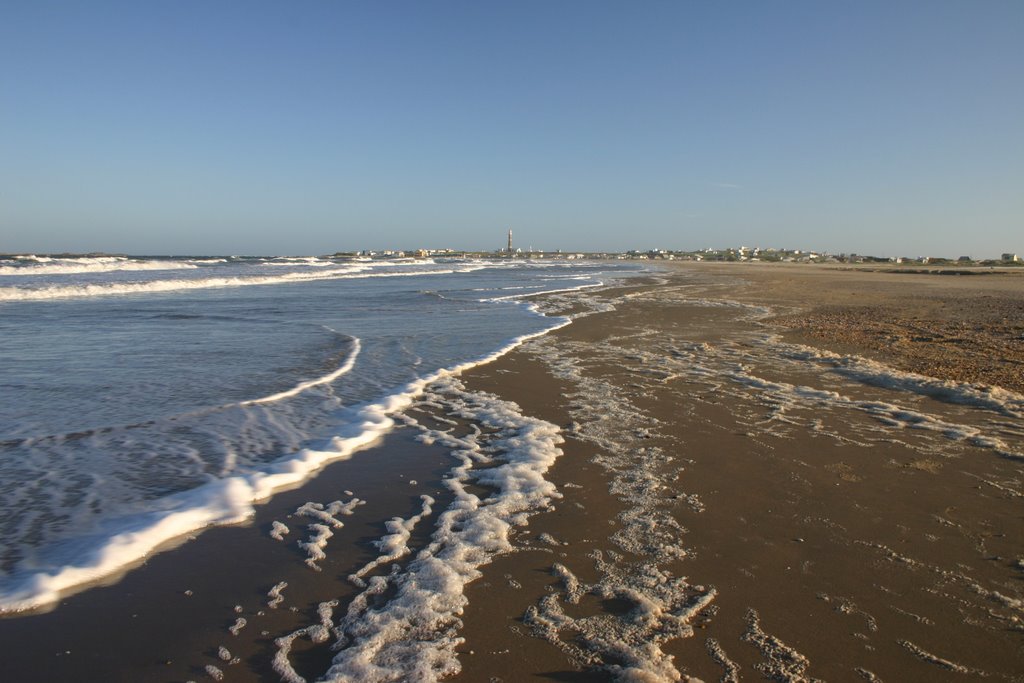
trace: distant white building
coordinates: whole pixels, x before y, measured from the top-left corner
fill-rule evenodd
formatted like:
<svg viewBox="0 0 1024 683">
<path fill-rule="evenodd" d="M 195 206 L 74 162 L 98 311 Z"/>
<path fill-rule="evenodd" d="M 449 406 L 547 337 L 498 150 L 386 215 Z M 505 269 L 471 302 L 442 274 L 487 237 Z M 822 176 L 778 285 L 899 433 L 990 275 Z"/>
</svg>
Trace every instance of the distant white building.
<svg viewBox="0 0 1024 683">
<path fill-rule="evenodd" d="M 1003 253 L 1000 260 L 1007 261 L 1016 262 L 1020 262 L 1021 258 L 1017 254 L 1013 253 Z"/>
</svg>

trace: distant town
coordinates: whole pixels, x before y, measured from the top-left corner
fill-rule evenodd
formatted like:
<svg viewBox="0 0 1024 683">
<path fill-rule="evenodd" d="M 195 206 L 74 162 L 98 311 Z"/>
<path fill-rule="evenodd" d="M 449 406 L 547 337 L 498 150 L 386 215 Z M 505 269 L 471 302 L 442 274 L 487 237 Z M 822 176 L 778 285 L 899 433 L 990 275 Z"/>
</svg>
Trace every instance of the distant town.
<svg viewBox="0 0 1024 683">
<path fill-rule="evenodd" d="M 848 264 L 956 267 L 1024 267 L 1024 260 L 1016 253 L 1005 252 L 997 259 L 976 259 L 969 255 L 951 256 L 919 256 L 885 257 L 851 253 L 833 253 L 801 249 L 746 247 L 707 248 L 696 250 L 674 250 L 657 248 L 644 250 L 584 252 L 556 250 L 552 251 L 516 248 L 512 245 L 511 236 L 506 247 L 489 251 L 458 250 L 449 248 L 437 249 L 391 249 L 348 251 L 322 255 L 321 258 L 361 260 L 370 259 L 381 260 L 428 258 L 540 259 L 579 260 L 655 260 L 705 262 L 773 262 L 817 264 Z M 0 253 L 0 259 L 131 257 L 120 253 L 92 252 L 88 253 L 70 253 L 30 254 Z"/>
<path fill-rule="evenodd" d="M 623 252 L 599 252 L 547 251 L 510 247 L 488 251 L 466 251 L 451 249 L 369 250 L 333 253 L 330 258 L 366 258 L 379 259 L 444 257 L 451 258 L 508 258 L 541 259 L 663 260 L 721 262 L 764 262 L 923 265 L 936 266 L 1024 266 L 1024 260 L 1015 253 L 1003 253 L 999 259 L 976 259 L 966 254 L 954 257 L 932 256 L 883 257 L 851 253 L 834 253 L 794 249 L 747 247 L 708 248 L 699 250 L 668 250 L 664 249 L 634 250 Z"/>
<path fill-rule="evenodd" d="M 487 252 L 472 252 L 449 249 L 420 249 L 409 251 L 386 250 L 378 251 L 340 252 L 333 254 L 332 258 L 369 258 L 448 257 L 554 259 L 678 260 L 683 261 L 736 262 L 838 263 L 855 264 L 892 264 L 986 266 L 1024 265 L 1016 253 L 1002 253 L 1000 259 L 977 259 L 964 255 L 953 258 L 932 256 L 902 257 L 881 257 L 851 253 L 836 254 L 798 249 L 747 247 L 709 248 L 693 251 L 656 249 L 619 252 L 571 252 L 534 250 L 532 246 L 524 250 L 514 246 L 512 229 L 508 229 L 506 247 Z"/>
</svg>

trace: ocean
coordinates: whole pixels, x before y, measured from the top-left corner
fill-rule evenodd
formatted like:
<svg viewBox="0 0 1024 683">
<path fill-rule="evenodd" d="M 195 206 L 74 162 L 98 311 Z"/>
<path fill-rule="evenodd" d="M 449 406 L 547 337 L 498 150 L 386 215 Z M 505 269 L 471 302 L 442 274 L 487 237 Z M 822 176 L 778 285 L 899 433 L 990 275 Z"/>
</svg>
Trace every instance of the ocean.
<svg viewBox="0 0 1024 683">
<path fill-rule="evenodd" d="M 326 463 L 351 456 L 393 428 L 393 414 L 433 380 L 496 357 L 522 341 L 567 323 L 563 318 L 545 315 L 531 301 L 531 295 L 599 286 L 638 273 L 635 264 L 560 260 L 407 259 L 360 261 L 312 257 L 23 257 L 0 260 L 0 614 L 47 607 L 68 592 L 132 565 L 164 543 L 209 526 L 237 522 L 250 516 L 256 503 L 314 476 Z"/>
</svg>

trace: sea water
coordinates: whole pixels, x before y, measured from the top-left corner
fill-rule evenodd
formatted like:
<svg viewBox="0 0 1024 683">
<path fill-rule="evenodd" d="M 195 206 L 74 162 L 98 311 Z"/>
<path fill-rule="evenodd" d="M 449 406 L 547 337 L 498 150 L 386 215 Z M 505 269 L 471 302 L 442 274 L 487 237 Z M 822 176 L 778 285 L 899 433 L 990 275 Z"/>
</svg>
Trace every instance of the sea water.
<svg viewBox="0 0 1024 683">
<path fill-rule="evenodd" d="M 0 260 L 0 612 L 43 607 L 65 591 L 130 565 L 162 543 L 209 525 L 244 520 L 258 501 L 314 475 L 327 461 L 350 456 L 394 426 L 388 415 L 442 371 L 478 364 L 524 339 L 565 323 L 543 315 L 529 302 L 532 294 L 592 287 L 637 270 L 622 264 L 548 260 L 420 259 L 359 261 L 325 258 L 19 257 Z"/>
</svg>

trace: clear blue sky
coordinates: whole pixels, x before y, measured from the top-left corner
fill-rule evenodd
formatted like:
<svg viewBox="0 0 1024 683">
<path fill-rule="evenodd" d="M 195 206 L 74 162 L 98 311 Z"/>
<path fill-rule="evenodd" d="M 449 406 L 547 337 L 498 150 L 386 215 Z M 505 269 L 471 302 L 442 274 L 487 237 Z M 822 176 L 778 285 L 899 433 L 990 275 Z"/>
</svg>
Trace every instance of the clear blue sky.
<svg viewBox="0 0 1024 683">
<path fill-rule="evenodd" d="M 995 256 L 1004 251 L 1024 252 L 1024 2 L 1016 0 L 661 2 L 264 2 L 246 1 L 62 2 L 0 0 L 0 251 L 109 251 L 135 253 L 318 253 L 365 248 L 499 248 L 510 225 L 519 246 L 552 249 L 696 248 L 733 245 L 791 247 L 889 255 Z"/>
</svg>

